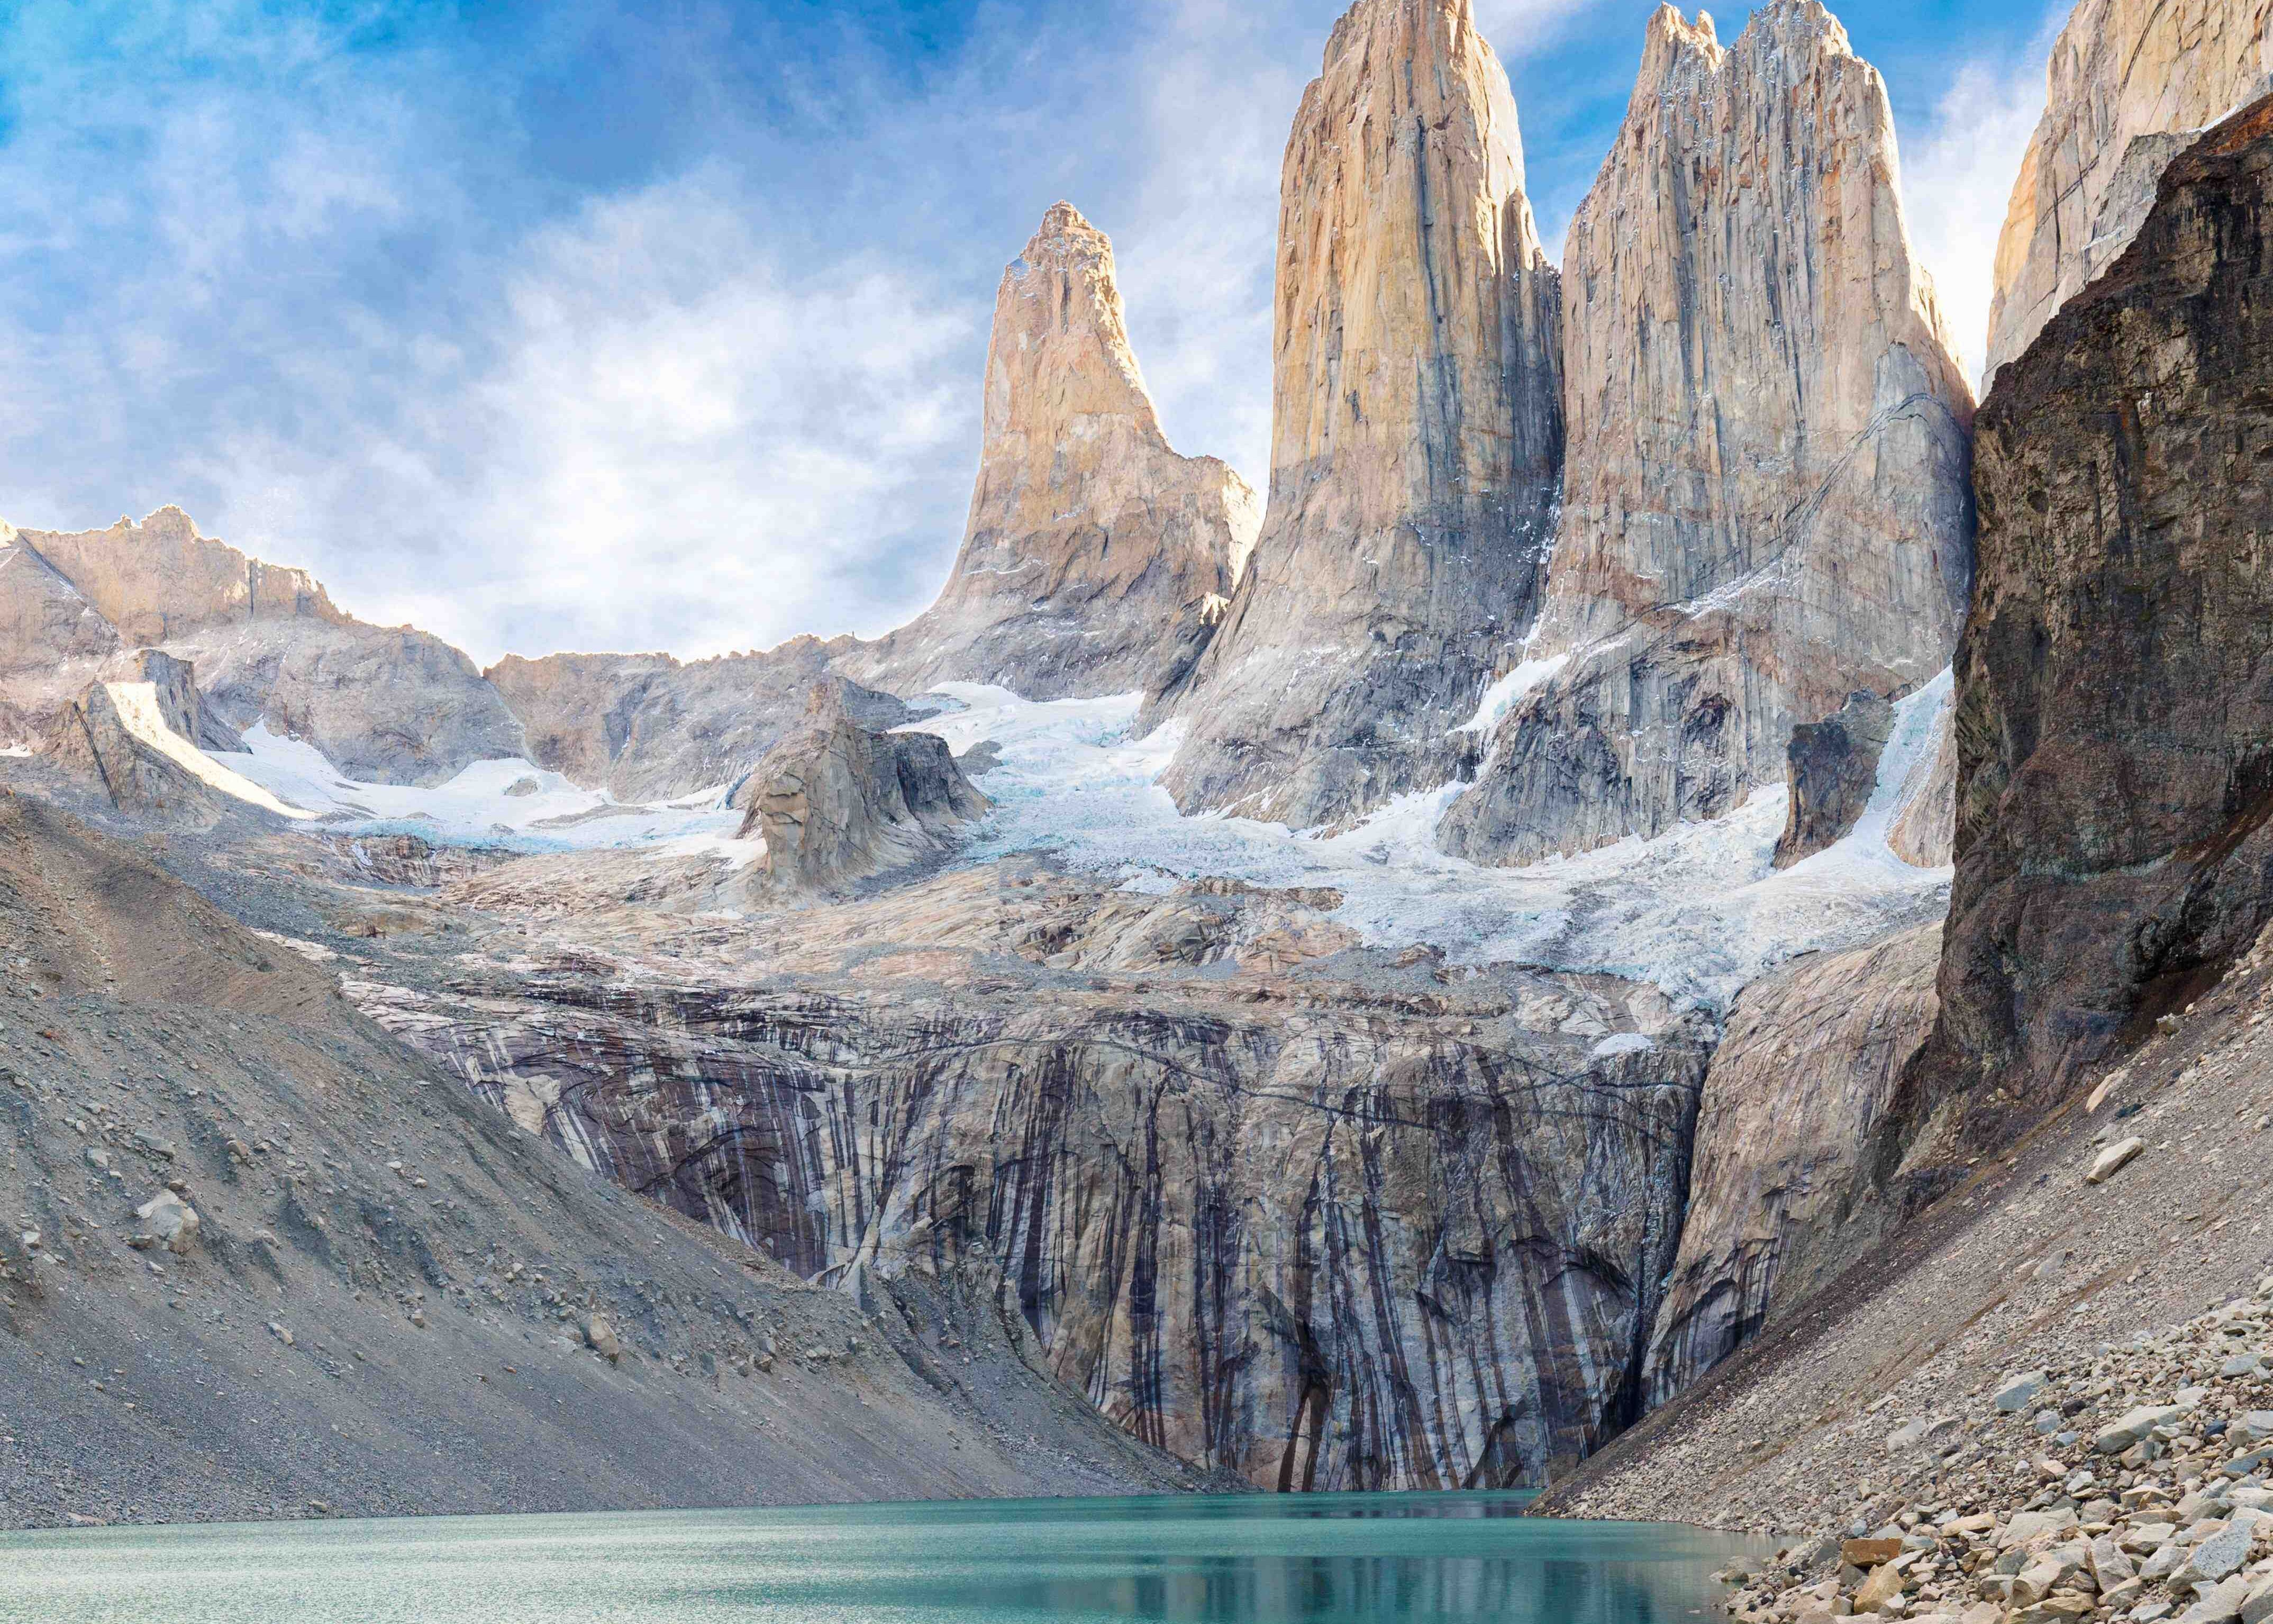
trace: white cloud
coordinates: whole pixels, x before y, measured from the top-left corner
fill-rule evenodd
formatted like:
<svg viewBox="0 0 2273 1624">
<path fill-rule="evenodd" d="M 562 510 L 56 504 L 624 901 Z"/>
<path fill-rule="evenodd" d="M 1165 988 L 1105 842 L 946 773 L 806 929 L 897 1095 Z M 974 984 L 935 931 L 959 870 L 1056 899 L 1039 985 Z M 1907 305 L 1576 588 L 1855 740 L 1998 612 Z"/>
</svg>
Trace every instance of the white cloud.
<svg viewBox="0 0 2273 1624">
<path fill-rule="evenodd" d="M 1904 209 L 1914 249 L 1932 274 L 1965 365 L 1977 378 L 1985 358 L 1997 244 L 2024 153 L 2044 106 L 2044 64 L 2059 19 L 2055 17 L 2029 47 L 2010 60 L 1967 62 L 1958 66 L 1922 140 L 1903 142 L 1902 176 Z"/>
<path fill-rule="evenodd" d="M 967 477 L 976 441 L 977 383 L 943 364 L 970 335 L 966 313 L 939 307 L 898 274 L 857 264 L 782 267 L 732 194 L 698 177 L 597 205 L 529 240 L 506 282 L 504 337 L 477 367 L 446 346 L 421 340 L 435 394 L 403 402 L 395 433 L 368 447 L 352 470 L 322 468 L 283 441 L 238 441 L 228 455 L 259 490 L 261 529 L 332 535 L 343 598 L 369 619 L 417 623 L 486 660 L 506 650 L 662 647 L 686 657 L 770 645 L 807 630 L 884 630 L 929 598 L 936 581 L 874 579 L 911 535 L 949 530 L 937 496 Z M 372 568 L 356 568 L 339 532 L 366 481 L 385 491 L 387 528 L 438 538 L 439 568 L 412 572 L 380 545 Z"/>
</svg>

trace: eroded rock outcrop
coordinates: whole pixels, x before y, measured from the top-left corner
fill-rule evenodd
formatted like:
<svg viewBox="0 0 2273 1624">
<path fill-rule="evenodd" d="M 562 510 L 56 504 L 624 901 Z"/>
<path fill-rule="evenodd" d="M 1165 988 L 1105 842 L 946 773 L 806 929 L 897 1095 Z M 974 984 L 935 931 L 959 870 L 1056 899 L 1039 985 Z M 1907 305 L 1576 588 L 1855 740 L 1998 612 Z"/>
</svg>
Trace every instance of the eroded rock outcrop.
<svg viewBox="0 0 2273 1624">
<path fill-rule="evenodd" d="M 1857 825 L 1877 786 L 1879 762 L 1895 722 L 1895 706 L 1879 695 L 1864 689 L 1851 695 L 1837 712 L 1821 721 L 1795 726 L 1788 752 L 1789 806 L 1786 827 L 1772 858 L 1775 868 L 1786 868 L 1834 844 Z"/>
<path fill-rule="evenodd" d="M 1879 1243 L 1901 1211 L 1879 1194 L 1870 1147 L 1903 1071 L 1932 1033 L 1942 928 L 1929 924 L 1854 952 L 1809 957 L 1747 989 L 1734 1006 L 1706 1081 L 1698 1124 L 1689 1207 L 1668 1297 L 1650 1336 L 1645 1392 L 1654 1409 L 1758 1334 L 1773 1312 L 1800 1302 Z"/>
<path fill-rule="evenodd" d="M 1054 205 L 1000 283 L 987 363 L 980 467 L 962 550 L 937 603 L 906 628 L 839 658 L 837 669 L 865 682 L 908 695 L 943 680 L 983 681 L 1039 700 L 1138 691 L 1165 684 L 1190 665 L 1253 545 L 1261 517 L 1259 500 L 1235 471 L 1217 458 L 1179 456 L 1167 443 L 1129 342 L 1110 241 L 1067 202 Z"/>
<path fill-rule="evenodd" d="M 1564 274 L 1569 450 L 1563 512 L 1540 617 L 1524 658 L 1549 674 L 1497 726 L 1479 783 L 1449 810 L 1439 832 L 1446 849 L 1479 861 L 1517 864 L 1719 816 L 1782 776 L 1793 725 L 1830 716 L 1857 689 L 1890 697 L 1925 682 L 1947 664 L 1963 613 L 1972 550 L 1968 431 L 1972 408 L 1925 274 L 1909 252 L 1898 191 L 1894 132 L 1884 84 L 1814 0 L 1780 0 L 1756 11 L 1731 48 L 1668 5 L 1651 20 L 1640 77 L 1610 159 L 1572 223 Z"/>
<path fill-rule="evenodd" d="M 367 782 L 442 783 L 475 761 L 518 756 L 523 751 L 522 730 L 465 655 L 424 631 L 369 626 L 341 613 L 306 571 L 268 565 L 199 532 L 185 513 L 169 506 L 137 524 L 124 519 L 106 530 L 80 532 L 20 531 L 17 545 L 30 549 L 86 599 L 128 646 L 154 646 L 195 665 L 208 707 L 229 728 L 246 731 L 258 723 L 313 745 L 345 774 Z M 30 676 L 8 685 L 11 700 L 56 708 L 76 698 Z"/>
<path fill-rule="evenodd" d="M 2220 125 L 2168 168 L 2154 210 L 2124 257 L 2064 307 L 1999 379 L 1981 417 L 1977 477 L 1983 519 L 1978 588 L 1957 662 L 1957 861 L 1935 1046 L 1906 1110 L 1914 1124 L 1952 1099 L 1977 1143 L 2037 1120 L 2121 1032 L 2195 996 L 2273 915 L 2273 576 L 2263 539 L 2273 533 L 2273 495 L 2262 473 L 2273 451 L 2273 100 Z"/>
<path fill-rule="evenodd" d="M 206 754 L 243 752 L 243 741 L 205 706 L 191 665 L 157 650 L 138 650 L 101 661 L 95 678 L 54 722 L 41 744 L 44 755 L 97 781 L 114 806 L 211 823 L 225 808 L 251 807 L 295 820 L 309 816 Z"/>
<path fill-rule="evenodd" d="M 962 826 L 984 816 L 991 803 L 970 784 L 942 739 L 929 733 L 883 733 L 865 729 L 851 716 L 841 685 L 829 681 L 813 690 L 805 727 L 769 751 L 736 801 L 746 808 L 739 838 L 762 838 L 765 849 L 757 868 L 761 891 L 794 892 L 830 891 L 937 857 L 949 850 Z"/>
<path fill-rule="evenodd" d="M 0 522 L 0 746 L 26 746 L 49 732 L 61 711 L 83 688 L 94 665 L 120 648 L 118 631 L 71 582 L 20 538 L 13 528 Z"/>
<path fill-rule="evenodd" d="M 2161 172 L 2199 130 L 2259 94 L 2273 69 L 2273 0 L 2080 0 L 2054 47 L 2047 70 L 2047 106 L 2022 164 L 1999 244 L 1985 378 L 2022 355 L 2056 311 L 2123 254 L 2153 205 Z"/>
<path fill-rule="evenodd" d="M 1638 1360 L 1673 1255 L 1707 1032 L 1648 989 L 1602 977 L 1446 973 L 1435 955 L 1368 953 L 1331 913 L 1341 898 L 1203 880 L 1150 896 L 1023 860 L 946 874 L 861 903 L 709 923 L 685 914 L 585 912 L 530 965 L 515 922 L 581 895 L 621 897 L 623 873 L 579 859 L 534 859 L 491 870 L 445 896 L 505 925 L 494 963 L 477 951 L 422 986 L 350 985 L 350 996 L 458 1070 L 478 1092 L 612 1178 L 760 1244 L 802 1273 L 856 1293 L 996 1269 L 1043 1362 L 1133 1434 L 1273 1489 L 1485 1486 L 1527 1482 L 1591 1449 L 1636 1414 Z M 765 966 L 762 986 L 665 971 L 745 960 Z"/>
<path fill-rule="evenodd" d="M 1531 615 L 1562 456 L 1560 293 L 1527 203 L 1517 112 L 1504 72 L 1475 26 L 1468 0 L 1361 0 L 1336 24 L 1320 75 L 1306 90 L 1285 157 L 1280 198 L 1271 492 L 1262 535 L 1221 628 L 1182 688 L 1157 696 L 1152 718 L 1179 717 L 1191 730 L 1165 781 L 1185 810 L 1225 808 L 1300 825 L 1347 821 L 1403 791 L 1444 783 L 1473 764 L 1472 735 L 1454 733 Z"/>
<path fill-rule="evenodd" d="M 852 646 L 804 635 L 769 650 L 685 663 L 665 654 L 555 654 L 534 660 L 509 655 L 484 673 L 526 728 L 531 760 L 589 788 L 602 788 L 627 803 L 676 799 L 706 790 L 732 792 L 766 752 L 801 725 L 814 684 L 828 680 L 833 661 Z M 862 726 L 884 731 L 909 720 L 909 710 L 892 696 L 847 682 L 839 684 L 847 712 Z"/>
</svg>

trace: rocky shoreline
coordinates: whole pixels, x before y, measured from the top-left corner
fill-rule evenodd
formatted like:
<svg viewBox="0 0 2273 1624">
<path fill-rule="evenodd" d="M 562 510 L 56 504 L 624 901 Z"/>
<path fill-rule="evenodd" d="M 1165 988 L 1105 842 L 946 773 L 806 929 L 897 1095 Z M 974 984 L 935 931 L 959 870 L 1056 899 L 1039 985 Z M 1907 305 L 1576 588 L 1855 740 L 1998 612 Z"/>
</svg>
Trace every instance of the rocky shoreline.
<svg viewBox="0 0 2273 1624">
<path fill-rule="evenodd" d="M 2120 1617 L 2140 1624 L 2262 1624 L 2273 1612 L 2273 1276 L 2255 1290 L 2187 1324 L 2098 1349 L 2090 1359 L 2014 1373 L 1934 1415 L 1894 1418 L 1883 1443 L 1896 1485 L 1880 1492 L 1861 1484 L 1844 1525 L 1784 1544 L 1769 1564 L 1729 1568 L 1731 1616 L 1744 1624 L 1814 1624 L 1857 1614 L 1978 1624 L 2065 1624 Z"/>
</svg>

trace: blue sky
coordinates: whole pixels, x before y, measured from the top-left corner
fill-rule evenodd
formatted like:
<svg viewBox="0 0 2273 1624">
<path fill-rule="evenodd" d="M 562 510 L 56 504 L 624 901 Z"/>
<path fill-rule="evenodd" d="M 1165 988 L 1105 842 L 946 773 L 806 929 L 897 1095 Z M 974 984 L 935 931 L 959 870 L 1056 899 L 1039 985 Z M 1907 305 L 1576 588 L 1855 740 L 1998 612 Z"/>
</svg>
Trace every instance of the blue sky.
<svg viewBox="0 0 2273 1624">
<path fill-rule="evenodd" d="M 1280 153 L 1340 0 L 1163 0 L 1128 6 L 1009 0 L 476 3 L 11 0 L 0 15 L 0 516 L 23 527 L 86 527 L 176 501 L 206 530 L 274 560 L 311 566 L 355 613 L 436 629 L 482 659 L 564 648 L 665 648 L 688 655 L 770 645 L 798 632 L 883 631 L 930 600 L 958 544 L 978 445 L 980 375 L 995 281 L 1049 203 L 1067 197 L 1114 237 L 1136 350 L 1178 448 L 1221 455 L 1264 484 L 1271 273 Z M 1995 232 L 2042 91 L 2044 54 L 2063 13 L 2030 0 L 1857 0 L 1835 10 L 1894 94 L 1913 234 L 1977 361 Z M 1521 108 L 1532 200 L 1555 251 L 1631 92 L 1649 0 L 1476 0 Z M 1743 24 L 1735 8 L 1714 14 L 1725 41 Z"/>
</svg>

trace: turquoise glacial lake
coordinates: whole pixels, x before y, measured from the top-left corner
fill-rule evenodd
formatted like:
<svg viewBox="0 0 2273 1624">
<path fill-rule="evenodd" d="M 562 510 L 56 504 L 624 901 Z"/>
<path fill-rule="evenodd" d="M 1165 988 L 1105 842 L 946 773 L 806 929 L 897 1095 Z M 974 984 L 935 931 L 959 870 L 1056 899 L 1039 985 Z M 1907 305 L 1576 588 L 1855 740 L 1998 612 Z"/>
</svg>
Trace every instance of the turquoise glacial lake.
<svg viewBox="0 0 2273 1624">
<path fill-rule="evenodd" d="M 87 1530 L 0 1536 L 0 1620 L 81 1624 L 1078 1624 L 1124 1620 L 1277 1621 L 1506 1620 L 1529 1624 L 1649 1624 L 1709 1618 L 1719 1592 L 1707 1575 L 1740 1547 L 1689 1528 L 1523 1519 L 1521 1497 L 1480 1493 L 957 1502 L 754 1511 L 435 1519 Z"/>
</svg>

